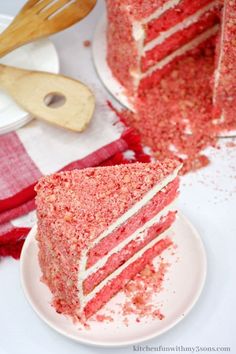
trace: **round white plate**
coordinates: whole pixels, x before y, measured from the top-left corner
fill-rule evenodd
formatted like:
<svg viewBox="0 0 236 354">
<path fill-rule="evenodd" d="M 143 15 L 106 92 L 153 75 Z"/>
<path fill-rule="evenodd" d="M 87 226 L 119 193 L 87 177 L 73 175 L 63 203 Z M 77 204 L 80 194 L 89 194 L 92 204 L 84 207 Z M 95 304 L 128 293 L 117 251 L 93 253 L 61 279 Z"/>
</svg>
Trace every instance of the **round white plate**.
<svg viewBox="0 0 236 354">
<path fill-rule="evenodd" d="M 123 322 L 124 318 L 118 313 L 120 308 L 118 304 L 124 302 L 124 295 L 121 291 L 99 312 L 103 314 L 112 310 L 114 321 L 109 323 L 105 323 L 94 321 L 89 321 L 90 329 L 85 329 L 79 324 L 73 324 L 70 318 L 63 315 L 58 314 L 50 304 L 52 296 L 47 286 L 40 281 L 41 273 L 38 261 L 38 246 L 35 238 L 36 232 L 36 227 L 33 228 L 27 238 L 22 251 L 21 260 L 21 279 L 24 292 L 29 302 L 40 318 L 56 331 L 65 336 L 82 343 L 99 346 L 115 347 L 139 343 L 157 336 L 165 332 L 174 326 L 183 319 L 192 308 L 198 299 L 203 288 L 206 276 L 207 266 L 206 256 L 203 244 L 198 233 L 184 216 L 179 214 L 176 221 L 172 227 L 173 241 L 177 245 L 176 249 L 166 250 L 162 255 L 164 261 L 171 264 L 163 284 L 163 290 L 154 296 L 153 303 L 157 308 L 162 304 L 161 311 L 165 317 L 163 320 L 153 319 L 148 317 L 143 321 L 138 324 L 132 316 L 129 317 L 129 324 L 128 328 Z M 159 257 L 156 257 L 155 262 L 161 261 Z"/>
<path fill-rule="evenodd" d="M 125 93 L 125 88 L 120 84 L 118 80 L 115 79 L 107 63 L 107 49 L 106 34 L 107 20 L 105 14 L 99 22 L 96 28 L 95 34 L 93 40 L 92 50 L 93 54 L 93 59 L 97 73 L 101 80 L 104 85 L 113 96 L 123 105 L 132 111 L 134 111 L 134 108 L 132 104 L 131 99 L 132 98 L 128 99 Z"/>
<path fill-rule="evenodd" d="M 132 99 L 127 97 L 125 93 L 125 89 L 113 75 L 109 66 L 107 62 L 107 46 L 106 35 L 107 21 L 107 17 L 105 14 L 98 23 L 93 40 L 93 44 L 92 48 L 93 52 L 93 59 L 95 66 L 97 72 L 100 79 L 104 85 L 113 96 L 124 106 L 134 112 L 135 112 L 134 106 L 132 103 Z M 228 132 L 223 132 L 219 134 L 219 138 L 229 138 L 236 137 L 236 131 L 230 131 Z"/>
<path fill-rule="evenodd" d="M 55 47 L 52 42 L 47 39 L 43 39 L 26 45 L 17 49 L 0 59 L 0 63 L 12 66 L 16 66 L 22 68 L 34 70 L 45 71 L 55 73 L 59 73 L 59 59 Z M 0 134 L 4 134 L 20 127 L 28 122 L 32 119 L 29 114 L 20 108 L 7 94 L 0 90 Z M 12 17 L 3 15 L 0 15 L 0 33 L 12 22 Z"/>
</svg>

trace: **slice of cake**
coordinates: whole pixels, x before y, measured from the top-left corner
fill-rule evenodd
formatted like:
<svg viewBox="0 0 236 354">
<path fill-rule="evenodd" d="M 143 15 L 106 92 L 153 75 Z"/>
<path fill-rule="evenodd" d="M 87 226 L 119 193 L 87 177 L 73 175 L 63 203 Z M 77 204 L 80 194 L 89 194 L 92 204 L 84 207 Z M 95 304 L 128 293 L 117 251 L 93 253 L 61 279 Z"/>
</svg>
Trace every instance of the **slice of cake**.
<svg viewBox="0 0 236 354">
<path fill-rule="evenodd" d="M 155 85 L 160 79 L 170 68 L 173 62 L 179 59 L 187 53 L 194 51 L 199 47 L 204 46 L 206 42 L 216 36 L 219 28 L 219 2 L 216 0 L 200 0 L 196 1 L 188 0 L 157 0 L 153 1 L 141 0 L 107 0 L 108 25 L 107 32 L 107 60 L 114 76 L 125 88 L 130 96 L 142 95 L 145 90 Z"/>
<path fill-rule="evenodd" d="M 147 164 L 139 163 L 107 167 L 91 168 L 60 173 L 43 178 L 36 187 L 37 195 L 36 199 L 38 220 L 38 232 L 37 237 L 39 248 L 39 260 L 43 276 L 43 280 L 49 287 L 53 295 L 53 304 L 58 312 L 70 315 L 75 319 L 83 321 L 95 313 L 105 304 L 133 277 L 140 271 L 156 256 L 162 253 L 172 242 L 167 231 L 175 219 L 176 210 L 174 202 L 178 194 L 179 183 L 178 172 L 181 167 L 178 161 L 167 160 L 162 163 L 151 163 Z"/>
<path fill-rule="evenodd" d="M 225 0 L 222 15 L 222 21 L 221 30 L 218 38 L 217 45 L 216 68 L 215 73 L 213 103 L 214 101 L 214 117 L 216 118 L 214 122 L 219 125 L 225 126 L 225 128 L 233 126 L 236 128 L 236 0 Z"/>
</svg>

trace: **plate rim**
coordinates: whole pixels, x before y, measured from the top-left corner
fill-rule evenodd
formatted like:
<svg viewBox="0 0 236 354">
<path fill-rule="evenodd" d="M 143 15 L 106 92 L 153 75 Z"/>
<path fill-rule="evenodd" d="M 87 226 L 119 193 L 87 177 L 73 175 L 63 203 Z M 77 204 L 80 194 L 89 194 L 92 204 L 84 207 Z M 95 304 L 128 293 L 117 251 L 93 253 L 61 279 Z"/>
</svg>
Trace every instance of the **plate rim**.
<svg viewBox="0 0 236 354">
<path fill-rule="evenodd" d="M 25 114 L 18 118 L 15 122 L 8 124 L 4 125 L 0 130 L 0 136 L 11 132 L 16 130 L 25 125 L 35 118 L 35 117 L 32 116 L 27 112 L 22 109 L 23 110 Z M 58 52 L 56 47 L 54 43 L 49 39 L 51 38 L 47 37 L 34 41 L 35 42 L 31 42 L 34 43 L 40 42 L 45 44 L 50 45 L 54 53 L 54 70 L 50 72 L 57 74 L 60 73 L 60 60 Z M 5 25 L 3 24 L 9 25 L 14 20 L 14 16 L 9 15 L 0 13 L 0 24 Z M 29 45 L 32 43 L 27 43 Z"/>
<path fill-rule="evenodd" d="M 159 331 L 155 333 L 152 332 L 150 335 L 146 335 L 137 340 L 127 340 L 120 343 L 120 342 L 109 343 L 105 342 L 100 342 L 82 338 L 82 339 L 72 334 L 68 333 L 56 326 L 47 319 L 40 311 L 35 304 L 27 290 L 26 283 L 24 277 L 24 263 L 26 258 L 27 250 L 31 242 L 37 242 L 35 238 L 37 230 L 37 224 L 34 225 L 26 239 L 22 251 L 20 259 L 20 280 L 22 289 L 25 297 L 32 308 L 41 320 L 58 333 L 76 342 L 95 347 L 106 348 L 115 348 L 126 347 L 132 345 L 136 345 L 158 337 L 163 334 L 167 332 L 173 328 L 187 316 L 195 306 L 201 295 L 206 282 L 208 264 L 206 250 L 202 238 L 197 230 L 189 220 L 188 218 L 184 216 L 182 212 L 179 211 L 177 217 L 188 226 L 191 230 L 194 237 L 198 242 L 201 255 L 202 270 L 199 285 L 190 303 L 184 311 L 184 316 L 178 316 L 175 321 L 174 321 Z"/>
</svg>

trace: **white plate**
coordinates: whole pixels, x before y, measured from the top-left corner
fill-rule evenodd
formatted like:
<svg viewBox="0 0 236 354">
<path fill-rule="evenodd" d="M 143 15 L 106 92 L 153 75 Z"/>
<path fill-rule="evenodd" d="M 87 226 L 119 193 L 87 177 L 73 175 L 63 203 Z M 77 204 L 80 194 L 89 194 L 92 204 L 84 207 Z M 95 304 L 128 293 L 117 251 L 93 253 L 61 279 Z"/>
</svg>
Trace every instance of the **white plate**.
<svg viewBox="0 0 236 354">
<path fill-rule="evenodd" d="M 123 105 L 132 111 L 135 111 L 131 99 L 128 99 L 125 93 L 125 88 L 120 84 L 118 80 L 115 79 L 107 63 L 107 47 L 106 34 L 107 20 L 105 14 L 99 22 L 96 28 L 95 35 L 94 35 L 92 48 L 93 54 L 93 59 L 97 73 L 101 80 L 104 85 L 113 96 Z"/>
<path fill-rule="evenodd" d="M 19 48 L 0 59 L 0 63 L 3 64 L 15 66 L 22 68 L 34 70 L 45 71 L 55 73 L 59 73 L 59 59 L 55 47 L 52 42 L 47 39 L 43 39 L 26 45 L 20 48 Z M 32 119 L 27 112 L 23 110 L 6 94 L 2 91 L 0 91 L 0 135 L 16 129 L 30 121 Z M 12 17 L 3 15 L 0 15 L 0 33 L 12 22 Z"/>
<path fill-rule="evenodd" d="M 124 106 L 134 112 L 135 112 L 134 106 L 131 99 L 127 97 L 125 93 L 125 89 L 113 75 L 109 66 L 107 62 L 107 43 L 106 38 L 107 18 L 105 14 L 98 23 L 93 40 L 93 44 L 92 48 L 93 52 L 93 59 L 95 66 L 97 72 L 100 79 L 104 85 L 113 96 Z M 223 132 L 219 134 L 219 138 L 229 138 L 236 137 L 236 131 Z"/>
<path fill-rule="evenodd" d="M 27 238 L 22 251 L 21 260 L 21 280 L 24 292 L 29 302 L 40 318 L 56 331 L 65 336 L 82 343 L 99 346 L 115 347 L 139 343 L 157 336 L 165 332 L 174 326 L 183 319 L 192 308 L 198 299 L 203 288 L 206 276 L 207 266 L 206 256 L 203 244 L 198 233 L 184 216 L 179 214 L 175 223 L 172 227 L 173 239 L 177 247 L 173 256 L 173 249 L 165 251 L 162 255 L 165 261 L 171 264 L 171 265 L 163 285 L 163 290 L 154 296 L 153 303 L 157 307 L 162 304 L 161 310 L 166 317 L 162 320 L 147 318 L 144 322 L 138 323 L 131 316 L 129 319 L 130 324 L 127 328 L 123 322 L 123 318 L 118 312 L 119 308 L 117 304 L 124 302 L 124 294 L 120 292 L 101 310 L 101 313 L 111 310 L 115 311 L 113 317 L 115 322 L 105 323 L 90 321 L 90 329 L 85 329 L 79 324 L 75 324 L 68 318 L 63 315 L 59 315 L 50 304 L 52 296 L 48 288 L 40 281 L 41 273 L 38 261 L 38 249 L 37 242 L 35 238 L 36 232 L 36 227 L 34 227 Z M 154 260 L 158 262 L 159 256 Z"/>
</svg>

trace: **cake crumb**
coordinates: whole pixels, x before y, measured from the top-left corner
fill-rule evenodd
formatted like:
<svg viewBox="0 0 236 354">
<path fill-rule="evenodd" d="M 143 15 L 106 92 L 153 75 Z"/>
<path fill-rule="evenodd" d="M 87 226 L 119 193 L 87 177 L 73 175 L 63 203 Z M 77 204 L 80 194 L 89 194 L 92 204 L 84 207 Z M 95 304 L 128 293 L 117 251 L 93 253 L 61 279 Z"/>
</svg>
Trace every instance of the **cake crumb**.
<svg viewBox="0 0 236 354">
<path fill-rule="evenodd" d="M 83 42 L 83 46 L 86 48 L 90 47 L 91 45 L 91 41 L 89 40 L 84 40 Z"/>
<path fill-rule="evenodd" d="M 158 160 L 169 158 L 176 158 L 182 162 L 184 166 L 181 170 L 182 174 L 198 170 L 208 165 L 211 161 L 204 151 L 208 146 L 219 150 L 218 141 L 218 136 L 224 132 L 236 129 L 236 120 L 226 121 L 225 124 L 215 125 L 213 121 L 213 97 L 211 83 L 215 67 L 215 40 L 208 42 L 205 47 L 197 54 L 187 56 L 173 65 L 173 70 L 162 78 L 159 84 L 149 90 L 147 94 L 136 100 L 135 104 L 136 112 L 134 113 L 124 109 L 121 114 L 125 122 L 138 131 L 142 139 L 143 144 L 151 148 L 153 156 Z"/>
<path fill-rule="evenodd" d="M 153 262 L 145 266 L 145 267 L 140 273 L 136 275 L 134 279 L 128 282 L 124 289 L 124 292 L 126 296 L 124 304 L 122 304 L 122 314 L 124 317 L 124 321 L 125 325 L 127 325 L 130 314 L 135 315 L 135 322 L 140 323 L 142 318 L 150 317 L 153 319 L 158 319 L 162 320 L 165 316 L 152 300 L 154 295 L 161 291 L 163 287 L 163 282 L 166 276 L 167 271 L 170 265 L 162 260 L 161 259 L 159 264 L 156 268 Z"/>
<path fill-rule="evenodd" d="M 108 322 L 112 322 L 115 320 L 110 316 L 102 314 L 97 314 L 96 317 L 96 321 L 98 322 L 102 322 L 102 323 L 106 322 L 110 323 Z"/>
</svg>

